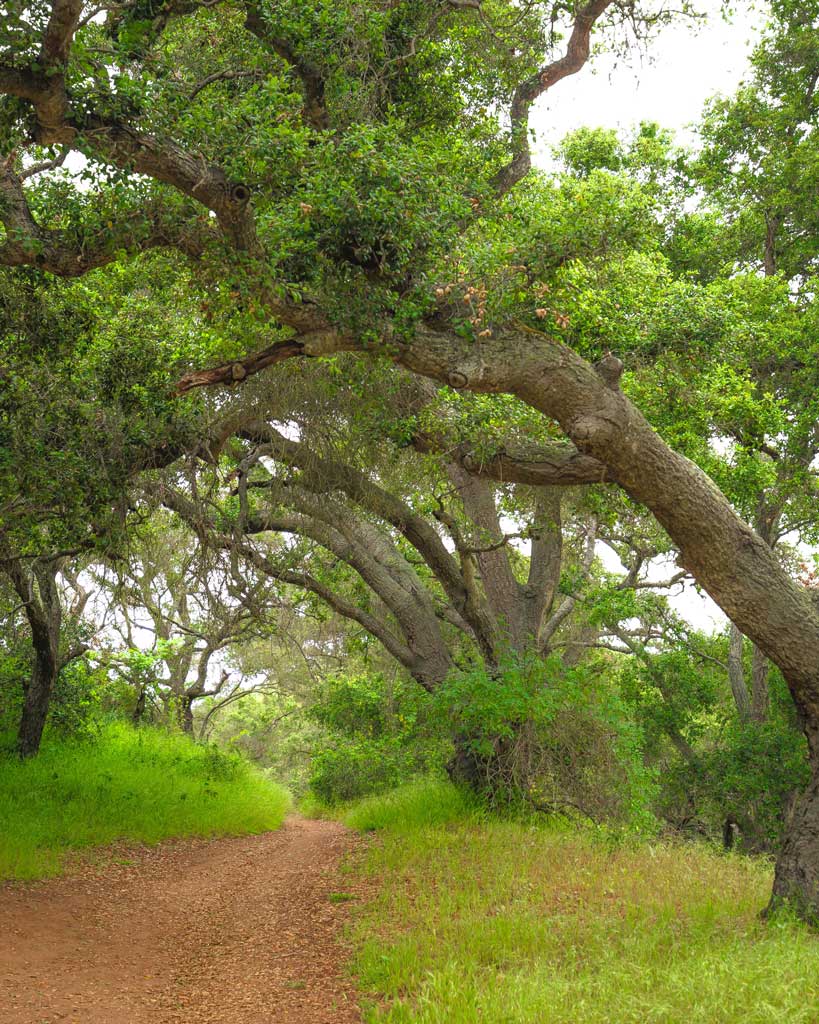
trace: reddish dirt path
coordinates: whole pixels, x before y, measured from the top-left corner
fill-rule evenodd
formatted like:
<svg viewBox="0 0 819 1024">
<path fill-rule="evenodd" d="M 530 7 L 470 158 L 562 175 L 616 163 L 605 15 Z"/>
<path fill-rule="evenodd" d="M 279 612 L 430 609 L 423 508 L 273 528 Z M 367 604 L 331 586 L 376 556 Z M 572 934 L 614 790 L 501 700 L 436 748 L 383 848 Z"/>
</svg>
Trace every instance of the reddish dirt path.
<svg viewBox="0 0 819 1024">
<path fill-rule="evenodd" d="M 355 841 L 338 823 L 290 819 L 279 832 L 235 839 L 169 842 L 150 849 L 127 850 L 100 867 L 86 867 L 73 876 L 34 885 L 0 886 L 0 1024 L 275 1024 L 352 1024 L 361 1020 L 353 991 L 342 970 L 347 954 L 340 937 L 346 906 L 329 900 L 332 893 L 347 892 L 347 882 L 338 873 L 339 860 Z"/>
</svg>

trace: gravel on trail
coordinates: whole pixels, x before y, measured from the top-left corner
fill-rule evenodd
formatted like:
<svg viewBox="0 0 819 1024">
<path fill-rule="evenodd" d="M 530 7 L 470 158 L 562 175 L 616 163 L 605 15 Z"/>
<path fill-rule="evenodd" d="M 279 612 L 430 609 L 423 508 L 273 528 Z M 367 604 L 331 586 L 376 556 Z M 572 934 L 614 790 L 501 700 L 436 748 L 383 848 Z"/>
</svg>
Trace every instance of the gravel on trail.
<svg viewBox="0 0 819 1024">
<path fill-rule="evenodd" d="M 340 860 L 357 842 L 339 823 L 290 818 L 278 832 L 240 838 L 169 841 L 154 847 L 118 848 L 94 860 L 86 858 L 66 877 L 38 883 L 0 885 L 0 1024 L 353 1024 L 362 1020 L 344 964 L 349 955 L 342 936 L 350 884 L 339 872 Z"/>
</svg>

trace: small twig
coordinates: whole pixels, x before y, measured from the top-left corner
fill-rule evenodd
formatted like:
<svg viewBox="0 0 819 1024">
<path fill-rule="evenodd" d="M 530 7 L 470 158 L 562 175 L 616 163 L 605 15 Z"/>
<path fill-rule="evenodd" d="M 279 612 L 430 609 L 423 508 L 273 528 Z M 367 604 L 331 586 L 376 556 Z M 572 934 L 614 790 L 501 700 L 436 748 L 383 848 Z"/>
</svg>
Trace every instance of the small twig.
<svg viewBox="0 0 819 1024">
<path fill-rule="evenodd" d="M 198 82 L 190 94 L 189 100 L 193 100 L 204 88 L 215 82 L 225 80 L 232 80 L 242 78 L 256 78 L 263 77 L 264 73 L 259 70 L 225 70 L 210 75 Z"/>
</svg>

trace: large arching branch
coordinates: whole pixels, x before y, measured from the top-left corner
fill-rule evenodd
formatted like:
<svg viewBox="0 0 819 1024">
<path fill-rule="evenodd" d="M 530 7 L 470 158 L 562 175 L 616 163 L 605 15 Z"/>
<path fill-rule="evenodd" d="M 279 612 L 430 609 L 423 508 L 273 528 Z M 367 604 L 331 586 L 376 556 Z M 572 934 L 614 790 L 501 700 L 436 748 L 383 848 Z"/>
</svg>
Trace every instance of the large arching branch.
<svg viewBox="0 0 819 1024">
<path fill-rule="evenodd" d="M 259 568 L 258 558 L 266 557 L 247 540 L 255 534 L 282 532 L 310 538 L 353 569 L 391 612 L 405 637 L 403 648 L 385 623 L 365 612 L 353 617 L 384 644 L 404 664 L 422 685 L 433 687 L 446 676 L 451 666 L 450 654 L 442 634 L 433 602 L 420 580 L 408 580 L 406 576 L 415 574 L 398 553 L 384 550 L 387 541 L 371 531 L 362 537 L 356 536 L 356 525 L 346 521 L 343 513 L 334 515 L 327 510 L 327 502 L 317 503 L 305 513 L 255 513 L 246 517 L 241 535 L 233 536 L 218 529 L 214 520 L 203 508 L 172 488 L 160 484 L 156 489 L 157 497 L 210 543 L 248 558 Z M 318 588 L 325 587 L 308 574 L 300 573 L 288 566 L 281 569 L 295 583 L 296 574 L 311 583 L 307 588 L 324 599 L 341 614 L 342 605 L 349 613 L 355 606 L 328 588 L 321 594 Z M 305 507 L 304 495 L 298 499 L 298 507 Z M 275 565 L 268 559 L 265 571 Z M 411 654 L 411 667 L 407 660 L 406 650 Z M 361 616 L 367 616 L 366 626 Z"/>
<path fill-rule="evenodd" d="M 464 575 L 459 564 L 446 548 L 434 527 L 399 498 L 376 483 L 356 468 L 336 460 L 321 457 L 309 445 L 288 438 L 267 423 L 254 423 L 239 431 L 240 435 L 262 444 L 259 452 L 272 455 L 301 470 L 299 484 L 319 495 L 334 490 L 342 492 L 360 507 L 388 523 L 400 532 L 419 553 L 442 587 L 446 596 L 457 612 L 467 623 L 485 654 L 492 656 L 498 640 L 496 625 L 489 613 L 482 596 Z"/>
<path fill-rule="evenodd" d="M 292 488 L 287 488 L 294 511 L 290 516 L 273 513 L 258 513 L 249 517 L 244 527 L 246 533 L 272 532 L 289 532 L 309 537 L 350 566 L 385 604 L 398 622 L 410 646 L 427 662 L 438 667 L 445 676 L 450 660 L 449 651 L 441 633 L 432 596 L 418 576 L 388 536 L 364 519 L 357 520 L 346 507 L 337 505 L 326 497 L 320 499 Z"/>
<path fill-rule="evenodd" d="M 449 443 L 445 437 L 437 437 L 428 432 L 418 432 L 412 436 L 413 448 L 424 453 L 445 455 L 449 461 L 456 462 L 469 474 L 503 483 L 513 483 L 543 486 L 569 487 L 614 482 L 611 470 L 597 459 L 581 452 L 570 442 L 556 440 L 550 443 L 527 443 L 517 440 L 505 442 L 490 454 L 479 451 L 466 442 Z"/>
</svg>

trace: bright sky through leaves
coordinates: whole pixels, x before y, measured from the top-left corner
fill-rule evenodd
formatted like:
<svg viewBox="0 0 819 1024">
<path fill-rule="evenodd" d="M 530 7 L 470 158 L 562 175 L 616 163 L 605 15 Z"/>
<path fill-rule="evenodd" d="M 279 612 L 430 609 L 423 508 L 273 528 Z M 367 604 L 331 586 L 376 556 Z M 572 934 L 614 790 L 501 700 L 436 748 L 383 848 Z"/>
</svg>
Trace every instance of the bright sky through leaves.
<svg viewBox="0 0 819 1024">
<path fill-rule="evenodd" d="M 765 23 L 765 5 L 740 3 L 728 22 L 721 16 L 719 0 L 710 0 L 702 6 L 709 11 L 706 21 L 696 24 L 678 24 L 662 31 L 650 49 L 650 56 L 635 50 L 627 61 L 604 54 L 598 55 L 590 66 L 544 95 L 531 120 L 537 134 L 536 151 L 539 165 L 549 164 L 552 146 L 577 126 L 606 127 L 627 130 L 643 121 L 655 121 L 677 133 L 681 141 L 693 141 L 692 125 L 699 118 L 704 102 L 715 93 L 729 94 L 734 91 L 748 65 L 749 44 Z"/>
<path fill-rule="evenodd" d="M 533 115 L 532 124 L 537 134 L 534 150 L 537 164 L 548 167 L 552 162 L 552 147 L 569 132 L 581 126 L 612 128 L 627 132 L 642 121 L 654 121 L 674 130 L 681 143 L 695 142 L 694 127 L 707 100 L 717 93 L 731 95 L 747 70 L 751 44 L 765 22 L 765 4 L 739 4 L 728 20 L 721 15 L 719 0 L 709 0 L 707 20 L 698 24 L 678 24 L 663 31 L 651 49 L 650 57 L 635 50 L 627 62 L 605 54 L 598 56 L 592 65 L 544 96 Z M 707 596 L 688 584 L 684 593 L 669 600 L 673 606 L 699 629 L 724 628 L 725 616 Z M 670 574 L 676 567 L 666 564 L 657 568 L 657 579 Z M 601 545 L 598 553 L 608 565 L 615 557 Z"/>
</svg>

